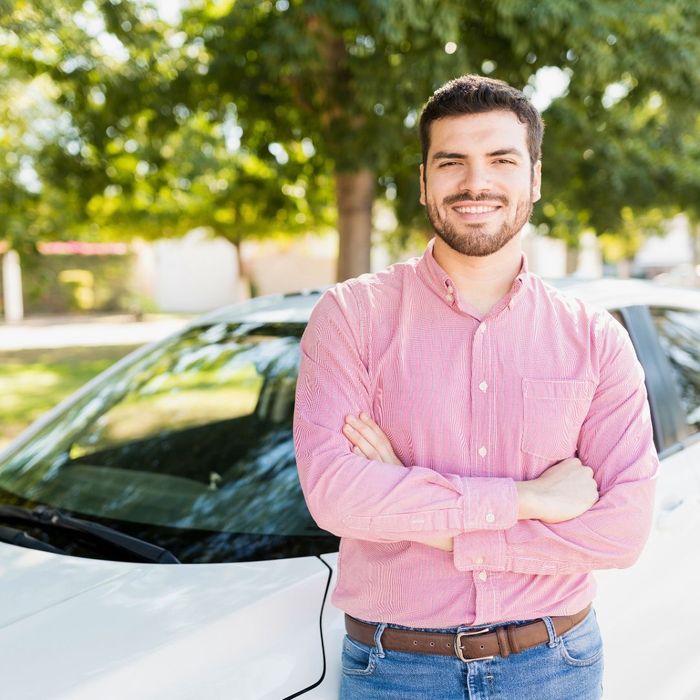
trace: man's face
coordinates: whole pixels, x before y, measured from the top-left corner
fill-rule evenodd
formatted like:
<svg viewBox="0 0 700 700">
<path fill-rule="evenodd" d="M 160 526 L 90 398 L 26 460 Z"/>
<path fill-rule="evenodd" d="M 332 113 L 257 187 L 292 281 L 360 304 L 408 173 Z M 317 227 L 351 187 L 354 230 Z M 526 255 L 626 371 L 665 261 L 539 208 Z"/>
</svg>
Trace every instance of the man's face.
<svg viewBox="0 0 700 700">
<path fill-rule="evenodd" d="M 426 164 L 421 166 L 421 203 L 426 206 L 428 217 L 437 235 L 457 252 L 471 256 L 487 256 L 499 250 L 518 233 L 529 220 L 534 202 L 540 198 L 540 162 L 532 169 L 527 144 L 527 128 L 513 112 L 501 110 L 439 119 L 431 124 L 431 141 Z"/>
</svg>

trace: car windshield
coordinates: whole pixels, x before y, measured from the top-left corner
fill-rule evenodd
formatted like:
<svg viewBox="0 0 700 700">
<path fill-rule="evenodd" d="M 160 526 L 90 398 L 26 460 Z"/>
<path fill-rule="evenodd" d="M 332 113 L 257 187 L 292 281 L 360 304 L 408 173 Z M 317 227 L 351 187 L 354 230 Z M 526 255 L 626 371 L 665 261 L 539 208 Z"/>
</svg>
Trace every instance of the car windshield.
<svg viewBox="0 0 700 700">
<path fill-rule="evenodd" d="M 316 527 L 305 505 L 297 477 L 292 434 L 293 403 L 299 359 L 299 341 L 304 325 L 297 323 L 217 323 L 190 329 L 105 375 L 86 393 L 71 403 L 0 464 L 0 503 L 22 505 L 44 504 L 106 524 L 169 549 L 183 562 L 242 561 L 317 554 L 337 549 L 337 539 Z"/>
</svg>

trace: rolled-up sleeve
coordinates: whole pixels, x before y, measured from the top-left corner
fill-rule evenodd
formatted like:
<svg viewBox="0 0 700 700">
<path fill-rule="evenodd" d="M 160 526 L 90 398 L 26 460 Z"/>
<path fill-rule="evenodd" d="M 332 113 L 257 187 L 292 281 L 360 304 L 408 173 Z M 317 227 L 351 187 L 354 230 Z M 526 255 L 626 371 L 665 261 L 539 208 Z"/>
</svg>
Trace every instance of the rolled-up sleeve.
<svg viewBox="0 0 700 700">
<path fill-rule="evenodd" d="M 352 452 L 352 445 L 342 432 L 346 416 L 364 411 L 371 415 L 370 379 L 367 364 L 369 338 L 363 337 L 359 308 L 350 284 L 344 283 L 326 291 L 315 307 L 301 341 L 301 360 L 296 392 L 294 418 L 294 440 L 300 482 L 309 511 L 319 526 L 339 536 L 380 542 L 408 540 L 417 541 L 453 536 L 471 530 L 502 530 L 513 525 L 517 517 L 517 494 L 514 481 L 508 478 L 473 478 L 441 473 L 421 465 L 401 466 L 364 458 Z"/>
</svg>

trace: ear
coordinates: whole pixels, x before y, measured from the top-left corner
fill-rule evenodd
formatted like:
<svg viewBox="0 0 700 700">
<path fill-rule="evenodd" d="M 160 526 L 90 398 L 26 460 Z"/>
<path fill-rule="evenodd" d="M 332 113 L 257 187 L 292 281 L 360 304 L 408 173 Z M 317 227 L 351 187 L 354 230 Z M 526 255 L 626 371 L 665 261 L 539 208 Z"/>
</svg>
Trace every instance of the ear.
<svg viewBox="0 0 700 700">
<path fill-rule="evenodd" d="M 539 201 L 541 197 L 541 160 L 538 160 L 534 167 L 533 171 L 532 184 L 532 201 L 535 202 Z"/>
<path fill-rule="evenodd" d="M 425 174 L 424 165 L 421 163 L 419 172 L 420 176 L 420 195 L 419 202 L 424 206 L 426 205 L 425 178 Z"/>
</svg>

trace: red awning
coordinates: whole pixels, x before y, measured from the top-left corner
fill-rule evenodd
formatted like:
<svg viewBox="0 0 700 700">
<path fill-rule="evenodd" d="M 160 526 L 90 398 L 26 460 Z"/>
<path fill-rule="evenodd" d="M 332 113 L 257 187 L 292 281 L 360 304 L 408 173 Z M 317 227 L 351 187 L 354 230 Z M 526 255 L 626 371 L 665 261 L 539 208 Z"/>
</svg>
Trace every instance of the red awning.
<svg viewBox="0 0 700 700">
<path fill-rule="evenodd" d="M 53 242 L 38 243 L 39 252 L 46 255 L 79 255 L 94 256 L 117 255 L 125 255 L 129 253 L 129 245 L 125 243 L 113 242 L 115 243 L 95 242 L 67 241 L 53 241 Z M 0 255 L 8 250 L 8 244 L 4 241 L 0 241 Z"/>
</svg>

